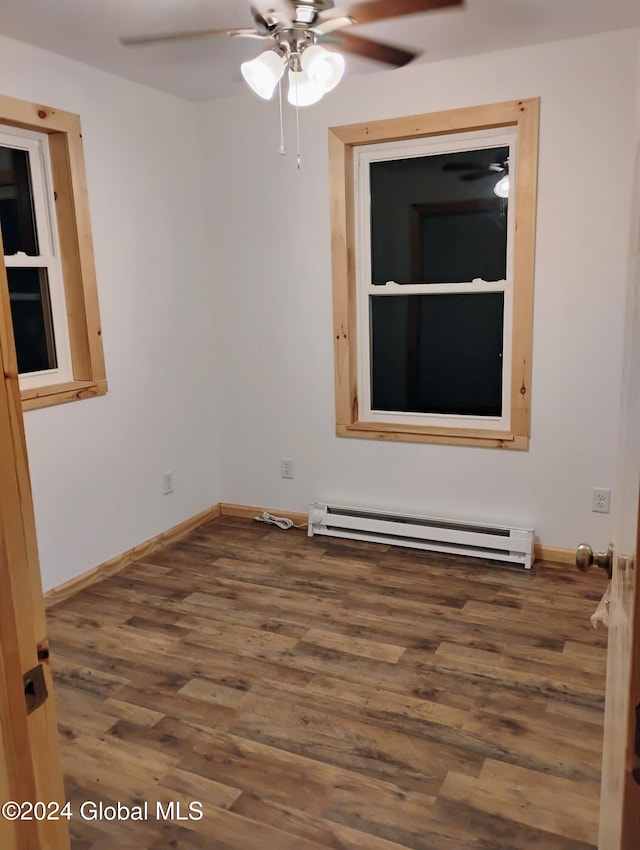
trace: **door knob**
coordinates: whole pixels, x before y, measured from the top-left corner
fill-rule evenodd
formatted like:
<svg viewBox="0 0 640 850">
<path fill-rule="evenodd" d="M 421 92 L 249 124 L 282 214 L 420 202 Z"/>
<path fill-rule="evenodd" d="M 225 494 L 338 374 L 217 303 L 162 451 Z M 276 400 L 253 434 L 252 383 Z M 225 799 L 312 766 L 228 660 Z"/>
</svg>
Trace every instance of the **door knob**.
<svg viewBox="0 0 640 850">
<path fill-rule="evenodd" d="M 613 560 L 613 544 L 609 544 L 607 551 L 602 553 L 594 553 L 592 549 L 588 544 L 582 543 L 576 548 L 576 565 L 580 571 L 585 572 L 594 564 L 598 567 L 606 570 L 610 580 L 612 576 Z"/>
</svg>

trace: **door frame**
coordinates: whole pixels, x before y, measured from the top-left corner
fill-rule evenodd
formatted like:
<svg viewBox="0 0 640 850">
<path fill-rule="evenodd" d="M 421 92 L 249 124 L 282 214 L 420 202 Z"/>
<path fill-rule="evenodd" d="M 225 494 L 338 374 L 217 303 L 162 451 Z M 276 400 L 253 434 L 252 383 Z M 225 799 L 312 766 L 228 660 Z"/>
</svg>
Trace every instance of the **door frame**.
<svg viewBox="0 0 640 850">
<path fill-rule="evenodd" d="M 5 764 L 1 765 L 12 800 L 64 804 L 65 798 L 51 671 L 49 662 L 45 611 L 38 556 L 34 514 L 7 281 L 4 264 L 0 262 L 0 484 L 0 719 L 1 729 L 0 740 Z M 61 817 L 57 820 L 0 820 L 0 835 L 19 850 L 69 850 L 68 821 Z M 49 697 L 42 705 L 28 714 L 25 697 L 24 674 L 41 664 Z M 0 234 L 0 256 L 4 255 Z"/>
</svg>

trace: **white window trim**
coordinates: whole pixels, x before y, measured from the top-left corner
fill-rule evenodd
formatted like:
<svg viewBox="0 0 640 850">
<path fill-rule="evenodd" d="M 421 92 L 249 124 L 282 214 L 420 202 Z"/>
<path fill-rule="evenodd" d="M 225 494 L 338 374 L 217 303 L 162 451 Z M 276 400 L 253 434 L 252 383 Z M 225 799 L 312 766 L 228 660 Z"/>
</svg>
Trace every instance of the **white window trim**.
<svg viewBox="0 0 640 850">
<path fill-rule="evenodd" d="M 5 268 L 45 268 L 47 272 L 57 364 L 57 368 L 19 375 L 20 390 L 24 390 L 64 383 L 72 380 L 72 365 L 67 312 L 59 245 L 59 241 L 48 139 L 46 134 L 0 124 L 0 146 L 27 151 L 29 159 L 32 194 L 37 235 L 40 254 L 32 257 L 22 253 L 4 256 Z"/>
<path fill-rule="evenodd" d="M 450 284 L 404 284 L 389 282 L 385 285 L 372 285 L 371 280 L 371 218 L 370 163 L 497 147 L 509 147 L 510 174 L 509 211 L 515 210 L 515 196 L 517 160 L 517 127 L 507 127 L 484 130 L 359 146 L 354 147 L 354 172 L 356 208 L 355 248 L 356 266 L 356 318 L 358 330 L 358 393 L 361 420 L 369 422 L 447 428 L 469 428 L 488 431 L 509 430 L 511 426 L 511 393 L 515 215 L 508 214 L 507 237 L 507 279 L 503 281 L 473 281 Z M 395 411 L 379 411 L 371 408 L 371 383 L 369 299 L 371 295 L 386 296 L 421 294 L 431 295 L 457 292 L 504 292 L 502 387 L 502 413 L 501 417 L 435 414 Z"/>
</svg>

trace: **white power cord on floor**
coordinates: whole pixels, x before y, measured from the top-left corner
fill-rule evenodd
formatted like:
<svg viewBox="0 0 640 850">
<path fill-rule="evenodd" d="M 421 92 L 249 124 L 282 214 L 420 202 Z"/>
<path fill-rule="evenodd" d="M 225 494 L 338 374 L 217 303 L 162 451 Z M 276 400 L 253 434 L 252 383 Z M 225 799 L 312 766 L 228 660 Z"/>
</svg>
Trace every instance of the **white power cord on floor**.
<svg viewBox="0 0 640 850">
<path fill-rule="evenodd" d="M 254 520 L 268 524 L 273 524 L 284 530 L 290 529 L 291 527 L 298 528 L 306 527 L 309 523 L 295 524 L 291 519 L 284 517 L 277 517 L 265 511 L 261 515 L 254 517 Z"/>
</svg>

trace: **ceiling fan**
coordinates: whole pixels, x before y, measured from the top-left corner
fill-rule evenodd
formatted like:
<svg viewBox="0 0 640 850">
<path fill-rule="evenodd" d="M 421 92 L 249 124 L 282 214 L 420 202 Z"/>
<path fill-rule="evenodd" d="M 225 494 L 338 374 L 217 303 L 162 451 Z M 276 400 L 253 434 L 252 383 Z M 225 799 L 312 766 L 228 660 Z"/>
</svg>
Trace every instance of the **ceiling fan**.
<svg viewBox="0 0 640 850">
<path fill-rule="evenodd" d="M 467 182 L 470 182 L 489 177 L 499 178 L 494 187 L 494 193 L 499 197 L 506 198 L 509 194 L 509 158 L 504 159 L 506 160 L 493 162 L 486 164 L 475 162 L 453 162 L 445 163 L 442 167 L 442 171 L 451 171 L 466 172 L 460 175 L 460 179 Z"/>
<path fill-rule="evenodd" d="M 330 37 L 330 42 L 344 52 L 360 56 L 399 68 L 417 57 L 417 53 L 359 36 L 345 30 L 352 25 L 371 23 L 396 17 L 463 5 L 464 0 L 366 0 L 350 4 L 344 8 L 334 8 L 334 0 L 254 0 L 251 10 L 254 28 L 214 29 L 128 37 L 120 39 L 125 46 L 149 44 L 205 37 L 224 36 L 251 38 L 261 41 L 268 49 L 256 58 L 241 65 L 242 75 L 252 90 L 265 100 L 270 100 L 286 69 L 289 83 L 288 100 L 294 106 L 311 105 L 336 86 L 344 73 L 345 61 L 341 54 L 322 47 L 318 42 Z"/>
</svg>

